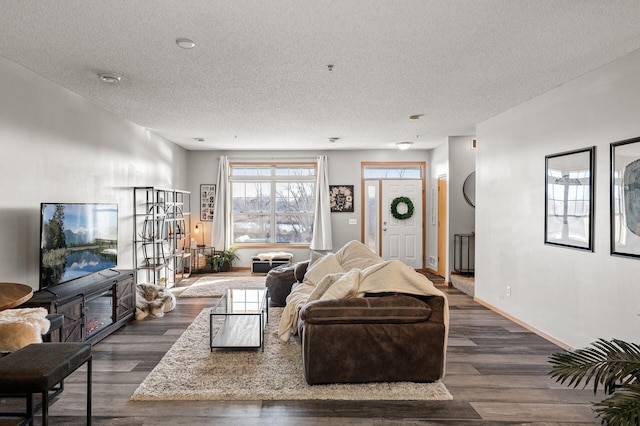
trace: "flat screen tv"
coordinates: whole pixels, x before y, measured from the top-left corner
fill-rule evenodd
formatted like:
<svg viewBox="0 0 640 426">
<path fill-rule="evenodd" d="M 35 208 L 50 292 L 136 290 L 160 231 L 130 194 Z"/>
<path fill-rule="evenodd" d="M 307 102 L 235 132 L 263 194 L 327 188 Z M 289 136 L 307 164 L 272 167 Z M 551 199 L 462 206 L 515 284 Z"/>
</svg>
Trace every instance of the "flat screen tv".
<svg viewBox="0 0 640 426">
<path fill-rule="evenodd" d="M 40 290 L 44 289 L 113 267 L 117 266 L 117 246 L 118 204 L 81 203 L 41 203 L 40 279 Z"/>
</svg>

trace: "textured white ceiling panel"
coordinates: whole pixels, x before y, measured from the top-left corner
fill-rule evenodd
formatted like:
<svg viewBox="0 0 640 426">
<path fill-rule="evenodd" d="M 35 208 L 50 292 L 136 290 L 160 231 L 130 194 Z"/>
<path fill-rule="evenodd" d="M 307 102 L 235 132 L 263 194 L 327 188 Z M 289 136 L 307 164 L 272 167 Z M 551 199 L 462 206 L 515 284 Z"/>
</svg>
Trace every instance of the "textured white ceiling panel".
<svg viewBox="0 0 640 426">
<path fill-rule="evenodd" d="M 413 149 L 434 147 L 448 136 L 473 135 L 477 123 L 640 48 L 640 1 L 550 0 L 523 1 L 505 0 L 337 0 L 333 1 L 269 0 L 225 1 L 199 0 L 0 0 L 0 55 L 188 149 L 395 149 L 396 141 L 415 141 Z M 122 75 L 119 85 L 104 85 L 96 76 L 103 71 Z M 175 40 L 182 37 L 193 39 L 198 45 L 190 51 L 176 47 Z M 408 116 L 422 113 L 420 120 L 410 121 Z M 335 145 L 328 142 L 329 137 L 341 138 Z M 206 143 L 194 142 L 195 137 L 206 137 Z"/>
</svg>

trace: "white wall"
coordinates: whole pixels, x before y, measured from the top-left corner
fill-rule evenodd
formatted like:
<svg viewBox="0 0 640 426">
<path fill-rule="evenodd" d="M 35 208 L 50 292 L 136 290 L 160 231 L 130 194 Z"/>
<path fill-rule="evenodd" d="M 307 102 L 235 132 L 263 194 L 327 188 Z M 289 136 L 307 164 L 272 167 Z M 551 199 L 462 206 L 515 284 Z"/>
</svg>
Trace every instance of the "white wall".
<svg viewBox="0 0 640 426">
<path fill-rule="evenodd" d="M 469 174 L 475 171 L 475 150 L 471 148 L 471 144 L 472 136 L 460 136 L 456 137 L 450 137 L 448 141 L 449 147 L 448 206 L 448 223 L 449 233 L 448 238 L 450 258 L 449 271 L 455 270 L 454 255 L 455 248 L 454 239 L 456 234 L 470 234 L 475 231 L 475 209 L 465 200 L 463 192 L 463 186 L 465 181 Z M 463 246 L 462 256 L 466 256 L 466 242 Z M 467 263 L 465 259 L 463 264 L 458 264 L 459 267 L 468 267 Z M 473 259 L 473 249 L 470 254 Z"/>
<path fill-rule="evenodd" d="M 192 191 L 192 210 L 195 218 L 199 217 L 199 184 L 215 183 L 220 155 L 228 155 L 232 161 L 245 158 L 265 160 L 274 160 L 283 161 L 287 159 L 293 159 L 297 161 L 308 159 L 315 161 L 318 155 L 327 155 L 329 163 L 329 185 L 354 185 L 355 200 L 353 213 L 331 213 L 332 224 L 333 252 L 349 241 L 361 239 L 361 162 L 422 161 L 428 162 L 428 151 L 412 149 L 408 151 L 371 150 L 367 151 L 325 151 L 321 152 L 301 151 L 274 152 L 270 151 L 257 152 L 237 151 L 226 152 L 218 151 L 192 151 L 188 154 L 189 184 L 187 189 Z M 239 259 L 233 266 L 250 267 L 251 256 L 259 252 L 269 249 L 238 249 Z M 294 254 L 294 261 L 306 260 L 309 256 L 309 249 L 281 249 Z M 211 239 L 211 222 L 204 223 L 207 241 Z M 349 219 L 356 219 L 358 224 L 349 224 Z M 193 220 L 192 229 L 197 221 Z M 427 162 L 427 171 L 429 166 Z"/>
<path fill-rule="evenodd" d="M 170 187 L 186 185 L 186 151 L 148 131 L 101 109 L 88 101 L 15 64 L 0 57 L 0 142 L 2 146 L 0 168 L 2 200 L 0 206 L 0 281 L 26 283 L 38 289 L 40 202 L 92 202 L 119 203 L 119 239 L 118 268 L 131 268 L 133 263 L 132 244 L 132 187 L 138 185 Z"/>
<path fill-rule="evenodd" d="M 638 343 L 640 336 L 640 260 L 610 256 L 609 237 L 609 143 L 640 135 L 640 50 L 631 54 L 478 125 L 476 234 L 477 242 L 475 294 L 477 298 L 555 338 L 573 347 L 585 345 L 598 338 L 619 338 Z M 594 253 L 544 245 L 544 157 L 547 155 L 596 145 L 595 198 L 595 249 Z M 506 286 L 511 286 L 511 297 L 506 296 Z"/>
</svg>

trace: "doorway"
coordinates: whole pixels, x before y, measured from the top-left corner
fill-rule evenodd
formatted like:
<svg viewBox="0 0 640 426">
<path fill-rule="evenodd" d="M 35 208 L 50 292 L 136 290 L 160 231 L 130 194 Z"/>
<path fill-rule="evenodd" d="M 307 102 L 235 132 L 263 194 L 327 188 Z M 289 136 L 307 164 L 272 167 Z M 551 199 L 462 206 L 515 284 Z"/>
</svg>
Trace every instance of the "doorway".
<svg viewBox="0 0 640 426">
<path fill-rule="evenodd" d="M 424 175 L 425 163 L 415 163 L 363 163 L 362 168 L 363 185 L 362 183 L 362 229 L 363 243 L 373 251 L 386 260 L 399 260 L 416 269 L 424 269 Z M 410 217 L 395 218 L 391 212 L 392 203 L 396 204 L 396 214 L 400 216 L 406 216 L 411 208 L 411 213 Z M 407 199 L 409 203 L 396 201 L 403 198 Z"/>
<path fill-rule="evenodd" d="M 437 197 L 437 274 L 446 279 L 447 259 L 447 175 L 438 176 L 437 185 L 438 194 Z"/>
</svg>

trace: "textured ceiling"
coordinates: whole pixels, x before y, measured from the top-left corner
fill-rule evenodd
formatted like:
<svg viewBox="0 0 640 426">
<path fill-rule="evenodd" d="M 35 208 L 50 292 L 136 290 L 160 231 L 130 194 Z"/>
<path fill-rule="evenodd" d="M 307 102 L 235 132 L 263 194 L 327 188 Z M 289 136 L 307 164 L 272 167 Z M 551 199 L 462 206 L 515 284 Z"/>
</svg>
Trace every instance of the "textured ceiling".
<svg viewBox="0 0 640 426">
<path fill-rule="evenodd" d="M 141 126 L 151 130 L 188 149 L 394 149 L 396 141 L 413 140 L 414 148 L 432 148 L 449 136 L 474 135 L 476 124 L 628 53 L 640 47 L 640 2 L 608 0 L 519 0 L 414 0 L 314 0 L 264 0 L 234 1 L 192 0 L 0 0 L 0 55 Z M 97 73 L 110 72 L 123 76 L 119 85 L 107 85 L 98 81 Z M 189 50 L 179 49 L 174 41 L 182 36 L 194 40 L 198 46 Z M 419 120 L 408 120 L 409 115 L 422 115 Z M 332 137 L 341 138 L 333 144 L 327 140 Z"/>
</svg>

